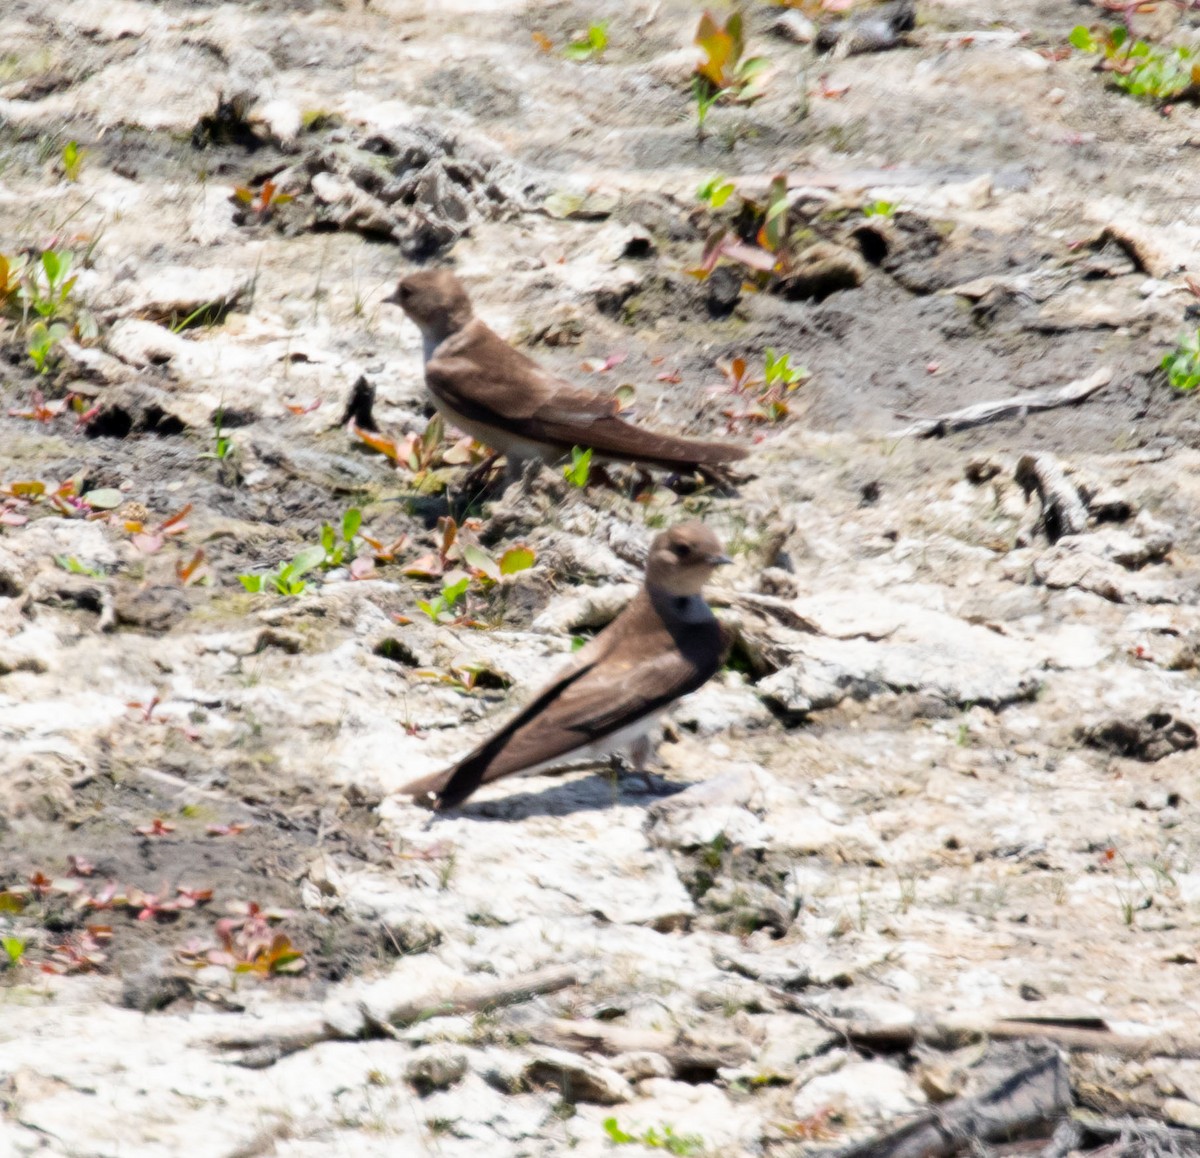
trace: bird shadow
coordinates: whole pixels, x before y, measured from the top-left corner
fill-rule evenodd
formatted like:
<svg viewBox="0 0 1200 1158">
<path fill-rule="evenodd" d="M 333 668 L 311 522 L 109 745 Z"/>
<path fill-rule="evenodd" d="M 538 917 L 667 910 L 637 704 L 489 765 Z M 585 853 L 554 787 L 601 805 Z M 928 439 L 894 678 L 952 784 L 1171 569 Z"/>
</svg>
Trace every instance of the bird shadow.
<svg viewBox="0 0 1200 1158">
<path fill-rule="evenodd" d="M 674 795 L 692 786 L 690 782 L 672 781 L 656 774 L 651 777 L 652 787 L 648 790 L 641 787 L 643 779 L 640 775 L 623 777 L 616 781 L 609 775 L 598 773 L 581 779 L 572 779 L 540 791 L 516 792 L 498 799 L 470 801 L 453 811 L 452 815 L 483 821 L 517 821 L 536 817 L 564 816 L 587 811 L 601 811 L 618 805 L 647 806 L 660 799 Z"/>
</svg>

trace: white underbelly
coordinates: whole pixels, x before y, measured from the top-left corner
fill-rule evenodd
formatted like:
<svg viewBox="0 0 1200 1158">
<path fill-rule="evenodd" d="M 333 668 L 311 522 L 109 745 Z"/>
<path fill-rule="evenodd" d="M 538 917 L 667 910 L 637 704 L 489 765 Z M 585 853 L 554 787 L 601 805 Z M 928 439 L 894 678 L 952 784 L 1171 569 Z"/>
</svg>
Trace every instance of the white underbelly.
<svg viewBox="0 0 1200 1158">
<path fill-rule="evenodd" d="M 457 428 L 486 446 L 511 458 L 526 460 L 538 459 L 553 462 L 562 456 L 561 451 L 551 445 L 521 438 L 498 427 L 491 427 L 462 416 L 433 394 L 434 405 L 447 423 Z"/>
<path fill-rule="evenodd" d="M 617 753 L 630 748 L 640 740 L 657 730 L 662 711 L 650 714 L 596 741 L 588 743 L 552 759 L 523 770 L 517 775 L 525 776 L 537 774 L 543 771 L 576 764 L 598 763 Z"/>
</svg>

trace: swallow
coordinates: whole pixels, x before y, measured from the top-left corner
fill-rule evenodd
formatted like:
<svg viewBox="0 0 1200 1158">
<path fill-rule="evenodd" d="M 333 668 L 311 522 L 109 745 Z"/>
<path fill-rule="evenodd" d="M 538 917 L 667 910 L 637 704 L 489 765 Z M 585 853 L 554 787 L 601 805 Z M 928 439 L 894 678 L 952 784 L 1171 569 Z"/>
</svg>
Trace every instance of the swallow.
<svg viewBox="0 0 1200 1158">
<path fill-rule="evenodd" d="M 677 700 L 702 686 L 722 665 L 731 645 L 731 636 L 704 601 L 701 591 L 715 569 L 730 562 L 714 532 L 698 522 L 687 522 L 657 535 L 650 547 L 643 586 L 618 617 L 574 656 L 571 662 L 512 719 L 452 767 L 408 784 L 399 791 L 439 810 L 459 806 L 482 785 L 506 776 L 527 774 L 565 763 L 605 757 L 631 748 L 640 767 L 649 753 L 647 735 L 657 721 Z"/>
<path fill-rule="evenodd" d="M 448 422 L 506 458 L 509 480 L 519 477 L 527 460 L 552 462 L 568 456 L 573 448 L 592 449 L 597 460 L 628 462 L 671 470 L 719 469 L 722 464 L 746 457 L 745 448 L 718 441 L 706 441 L 651 431 L 621 419 L 616 398 L 582 388 L 553 375 L 507 343 L 475 315 L 462 281 L 449 270 L 428 270 L 406 276 L 385 301 L 398 305 L 420 329 L 423 339 L 425 382 L 437 409 Z"/>
</svg>

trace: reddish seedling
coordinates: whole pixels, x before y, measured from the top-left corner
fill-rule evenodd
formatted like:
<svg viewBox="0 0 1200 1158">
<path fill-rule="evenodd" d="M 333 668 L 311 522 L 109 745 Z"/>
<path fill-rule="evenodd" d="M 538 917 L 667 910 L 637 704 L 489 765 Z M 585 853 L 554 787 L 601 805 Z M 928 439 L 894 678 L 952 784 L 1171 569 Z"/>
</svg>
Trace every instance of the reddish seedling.
<svg viewBox="0 0 1200 1158">
<path fill-rule="evenodd" d="M 238 973 L 257 973 L 262 976 L 299 973 L 307 966 L 302 952 L 296 948 L 285 933 L 272 928 L 272 924 L 291 915 L 289 910 L 265 909 L 252 902 L 229 906 L 236 915 L 218 920 L 214 929 L 218 944 L 193 941 L 177 950 L 180 956 L 199 965 L 214 964 L 223 965 Z"/>
<path fill-rule="evenodd" d="M 323 399 L 319 397 L 307 403 L 295 404 L 290 403 L 286 404 L 289 411 L 295 415 L 303 415 L 314 412 L 323 404 Z"/>
<path fill-rule="evenodd" d="M 206 571 L 202 569 L 205 558 L 203 549 L 197 549 L 187 563 L 181 560 L 176 562 L 175 571 L 178 582 L 184 587 L 200 581 L 206 575 Z"/>
<path fill-rule="evenodd" d="M 211 824 L 206 827 L 206 835 L 213 837 L 233 837 L 238 836 L 253 826 L 253 822 L 234 822 L 227 824 Z"/>
<path fill-rule="evenodd" d="M 248 187 L 236 186 L 232 198 L 246 206 L 248 211 L 256 216 L 259 222 L 264 222 L 270 219 L 275 209 L 294 200 L 294 195 L 281 192 L 273 181 L 267 180 L 262 185 L 257 193 Z"/>
<path fill-rule="evenodd" d="M 50 948 L 50 957 L 39 966 L 43 972 L 54 974 L 69 974 L 96 971 L 107 961 L 107 955 L 103 948 L 112 937 L 112 927 L 105 925 L 89 925 L 83 931 L 70 936 Z"/>
<path fill-rule="evenodd" d="M 76 395 L 68 394 L 64 398 L 47 402 L 39 389 L 35 388 L 31 391 L 29 409 L 9 409 L 8 416 L 13 417 L 48 423 L 63 414 L 70 407 Z"/>
<path fill-rule="evenodd" d="M 627 356 L 626 352 L 615 352 L 604 358 L 593 358 L 585 359 L 580 365 L 583 370 L 595 373 L 605 373 L 624 362 Z"/>
<path fill-rule="evenodd" d="M 159 817 L 155 817 L 149 824 L 135 827 L 134 832 L 139 835 L 149 839 L 154 839 L 169 836 L 174 832 L 176 825 Z"/>
</svg>

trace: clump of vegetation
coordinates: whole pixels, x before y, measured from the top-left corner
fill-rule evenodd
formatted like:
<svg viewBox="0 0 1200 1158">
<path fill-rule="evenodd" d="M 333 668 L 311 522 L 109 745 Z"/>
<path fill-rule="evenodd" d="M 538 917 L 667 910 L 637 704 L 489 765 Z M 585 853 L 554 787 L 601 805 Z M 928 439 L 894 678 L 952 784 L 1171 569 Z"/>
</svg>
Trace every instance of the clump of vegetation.
<svg viewBox="0 0 1200 1158">
<path fill-rule="evenodd" d="M 716 219 L 706 239 L 699 266 L 687 271 L 703 281 L 723 260 L 742 266 L 747 278 L 760 289 L 766 288 L 773 277 L 786 276 L 798 239 L 789 232 L 789 199 L 786 175 L 780 174 L 772 178 L 763 202 L 740 193 L 738 203 Z M 718 178 L 702 187 L 699 194 L 715 211 L 727 206 L 735 190 L 730 183 Z"/>
<path fill-rule="evenodd" d="M 0 254 L 0 316 L 7 316 L 15 322 L 30 360 L 39 374 L 47 373 L 57 360 L 57 348 L 73 331 L 80 340 L 91 340 L 98 331 L 94 318 L 74 300 L 73 293 L 77 278 L 71 272 L 75 258 L 70 251 L 47 249 L 36 258 L 16 257 Z"/>
<path fill-rule="evenodd" d="M 348 424 L 349 431 L 368 447 L 385 455 L 397 468 L 410 472 L 412 485 L 419 492 L 435 492 L 443 489 L 445 482 L 434 473 L 437 466 L 474 465 L 484 460 L 485 452 L 481 445 L 468 435 L 447 446 L 444 424 L 440 416 L 434 415 L 422 433 L 408 433 L 398 440 L 362 427 L 354 422 Z"/>
<path fill-rule="evenodd" d="M 341 521 L 341 537 L 332 525 L 327 523 L 322 526 L 320 542 L 326 554 L 320 565 L 327 570 L 336 568 L 355 560 L 357 536 L 362 524 L 362 511 L 357 508 L 348 508 Z"/>
<path fill-rule="evenodd" d="M 703 138 L 705 121 L 712 106 L 722 98 L 748 104 L 762 96 L 764 75 L 770 63 L 765 57 L 745 57 L 744 23 L 741 11 L 735 9 L 722 24 L 707 10 L 701 17 L 694 40 L 704 57 L 697 65 L 693 76 L 692 93 L 696 108 L 698 135 Z"/>
<path fill-rule="evenodd" d="M 411 577 L 442 579 L 441 593 L 430 600 L 418 601 L 418 607 L 432 622 L 471 626 L 484 626 L 457 606 L 473 588 L 481 593 L 490 591 L 506 577 L 533 567 L 537 556 L 531 548 L 521 545 L 510 547 L 497 559 L 474 540 L 477 520 L 467 520 L 462 527 L 451 517 L 442 517 L 438 522 L 439 539 L 436 551 L 422 556 L 405 567 L 404 574 Z M 465 537 L 459 535 L 462 530 L 469 532 Z"/>
<path fill-rule="evenodd" d="M 303 577 L 323 563 L 326 553 L 324 546 L 313 546 L 302 549 L 290 562 L 282 564 L 273 571 L 264 573 L 252 573 L 239 575 L 239 580 L 248 592 L 257 593 L 273 590 L 284 596 L 295 596 L 303 593 L 307 586 L 307 580 Z"/>
<path fill-rule="evenodd" d="M 1069 39 L 1072 46 L 1080 51 L 1100 57 L 1100 68 L 1110 73 L 1114 85 L 1133 96 L 1158 101 L 1169 101 L 1200 92 L 1200 56 L 1191 49 L 1181 46 L 1171 50 L 1160 48 L 1141 40 L 1131 39 L 1125 26 L 1115 26 L 1098 39 L 1086 25 L 1074 27 Z"/>
<path fill-rule="evenodd" d="M 711 210 L 719 210 L 727 203 L 736 190 L 734 183 L 723 176 L 718 175 L 711 178 L 697 189 L 697 198 L 707 204 Z"/>
<path fill-rule="evenodd" d="M 673 1155 L 685 1156 L 698 1154 L 704 1148 L 704 1140 L 700 1135 L 688 1134 L 677 1134 L 670 1125 L 665 1125 L 660 1128 L 651 1127 L 638 1135 L 632 1134 L 622 1129 L 615 1117 L 609 1117 L 603 1121 L 603 1128 L 614 1145 L 638 1144 L 652 1149 L 661 1149 Z"/>
<path fill-rule="evenodd" d="M 884 200 L 877 200 L 863 205 L 862 212 L 865 217 L 882 217 L 889 220 L 894 216 L 898 206 L 895 202 L 891 202 Z"/>
<path fill-rule="evenodd" d="M 791 355 L 768 348 L 764 356 L 764 366 L 761 377 L 750 366 L 746 359 L 739 357 L 719 366 L 733 394 L 748 400 L 750 404 L 748 408 L 739 410 L 731 407 L 722 412 L 732 425 L 744 421 L 780 422 L 790 414 L 789 396 L 811 376 L 807 368 L 791 366 Z"/>
<path fill-rule="evenodd" d="M 1200 329 L 1191 333 L 1182 335 L 1175 349 L 1164 356 L 1160 364 L 1172 388 L 1180 392 L 1190 392 L 1200 386 Z"/>
<path fill-rule="evenodd" d="M 60 157 L 60 164 L 64 177 L 71 183 L 77 182 L 81 172 L 84 158 L 87 151 L 81 148 L 76 141 L 70 140 L 63 147 Z"/>
<path fill-rule="evenodd" d="M 564 477 L 571 485 L 581 489 L 587 486 L 590 477 L 591 463 L 594 451 L 590 448 L 584 449 L 577 446 L 572 448 L 571 455 L 571 462 L 562 468 Z"/>
<path fill-rule="evenodd" d="M 570 59 L 580 61 L 588 60 L 601 55 L 607 47 L 609 42 L 608 34 L 609 20 L 590 23 L 585 32 L 580 33 L 565 46 L 564 53 Z"/>
<path fill-rule="evenodd" d="M 234 449 L 233 443 L 224 433 L 224 407 L 219 407 L 213 416 L 214 438 L 213 450 L 201 453 L 200 457 L 220 461 L 224 460 L 230 456 Z"/>
</svg>

